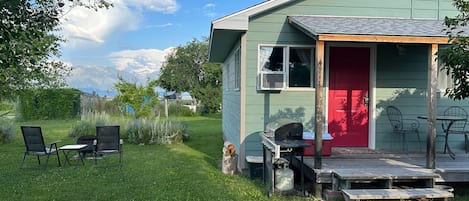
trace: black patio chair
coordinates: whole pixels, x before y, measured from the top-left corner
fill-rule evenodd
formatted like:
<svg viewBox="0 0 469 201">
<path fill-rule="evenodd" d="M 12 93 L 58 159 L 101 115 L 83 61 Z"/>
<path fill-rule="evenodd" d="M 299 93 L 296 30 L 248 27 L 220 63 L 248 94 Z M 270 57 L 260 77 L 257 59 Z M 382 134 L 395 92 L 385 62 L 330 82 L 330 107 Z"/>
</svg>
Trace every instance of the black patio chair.
<svg viewBox="0 0 469 201">
<path fill-rule="evenodd" d="M 418 139 L 419 145 L 419 150 L 421 150 L 421 141 L 418 130 L 419 126 L 419 122 L 417 120 L 413 119 L 404 119 L 402 114 L 401 112 L 397 107 L 393 106 L 387 106 L 386 109 L 387 115 L 393 129 L 393 132 L 402 136 L 402 149 L 407 152 L 408 148 L 406 134 L 409 133 L 416 133 Z"/>
<path fill-rule="evenodd" d="M 94 152 L 94 164 L 97 165 L 98 161 L 98 157 L 100 157 L 109 154 L 119 154 L 119 160 L 118 164 L 106 164 L 101 166 L 107 166 L 114 165 L 123 166 L 123 148 L 122 150 L 123 141 L 120 137 L 120 126 L 96 126 L 96 139 L 94 142 L 95 149 Z"/>
<path fill-rule="evenodd" d="M 25 168 L 25 160 L 27 155 L 32 155 L 37 156 L 39 167 L 41 167 L 41 156 L 46 156 L 46 161 L 42 168 L 45 170 L 47 167 L 50 155 L 55 154 L 57 157 L 59 168 L 61 165 L 57 145 L 57 141 L 49 143 L 48 147 L 45 145 L 42 132 L 41 127 L 35 126 L 21 126 L 21 129 L 25 144 L 26 150 L 25 150 L 22 162 L 19 168 Z"/>
<path fill-rule="evenodd" d="M 449 134 L 461 134 L 465 136 L 465 148 L 466 154 L 468 151 L 468 143 L 469 145 L 468 138 L 468 131 L 465 131 L 466 122 L 468 122 L 466 120 L 462 121 L 451 121 L 447 120 L 449 121 L 443 121 L 442 124 L 442 128 L 445 133 L 446 133 L 445 138 L 445 144 L 444 153 L 446 153 L 448 142 L 447 144 Z M 444 112 L 444 116 L 449 116 L 460 117 L 464 119 L 467 119 L 468 115 L 467 113 L 462 107 L 458 106 L 449 106 Z"/>
</svg>

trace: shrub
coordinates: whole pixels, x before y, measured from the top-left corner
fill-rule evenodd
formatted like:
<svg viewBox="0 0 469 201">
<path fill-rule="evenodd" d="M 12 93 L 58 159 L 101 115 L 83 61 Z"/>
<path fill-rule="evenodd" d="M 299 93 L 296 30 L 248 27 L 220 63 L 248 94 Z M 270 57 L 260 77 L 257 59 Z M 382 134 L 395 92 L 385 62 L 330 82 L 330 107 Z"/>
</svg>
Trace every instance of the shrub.
<svg viewBox="0 0 469 201">
<path fill-rule="evenodd" d="M 19 97 L 19 101 L 17 109 L 18 113 L 21 120 L 37 120 L 58 119 L 77 118 L 80 112 L 80 91 L 76 89 L 36 89 L 34 90 L 26 90 L 21 93 Z"/>
<path fill-rule="evenodd" d="M 183 140 L 184 125 L 178 122 L 174 122 L 167 120 L 161 121 L 157 119 L 156 120 L 142 119 L 136 119 L 135 121 L 129 122 L 123 135 L 130 143 L 139 144 L 162 144 L 181 143 Z"/>
<path fill-rule="evenodd" d="M 196 114 L 188 107 L 180 103 L 176 103 L 178 104 L 170 104 L 168 109 L 170 116 L 195 116 Z"/>
<path fill-rule="evenodd" d="M 197 116 L 200 114 L 196 112 L 194 112 L 186 105 L 181 101 L 175 101 L 173 102 L 168 104 L 168 115 L 171 116 L 175 117 L 176 116 Z M 158 111 L 160 116 L 164 116 L 165 114 L 165 107 L 164 103 L 158 106 Z"/>
<path fill-rule="evenodd" d="M 13 111 L 15 107 L 14 103 L 13 102 L 1 101 L 0 104 L 0 111 Z"/>
<path fill-rule="evenodd" d="M 111 122 L 110 117 L 108 114 L 104 113 L 88 113 L 86 114 L 81 116 L 81 120 L 75 125 L 72 127 L 69 133 L 70 138 L 71 137 L 79 137 L 87 135 L 95 135 L 96 131 L 96 126 L 98 126 L 109 125 Z"/>
<path fill-rule="evenodd" d="M 12 120 L 4 119 L 0 119 L 0 144 L 11 142 L 14 138 L 14 123 Z"/>
</svg>

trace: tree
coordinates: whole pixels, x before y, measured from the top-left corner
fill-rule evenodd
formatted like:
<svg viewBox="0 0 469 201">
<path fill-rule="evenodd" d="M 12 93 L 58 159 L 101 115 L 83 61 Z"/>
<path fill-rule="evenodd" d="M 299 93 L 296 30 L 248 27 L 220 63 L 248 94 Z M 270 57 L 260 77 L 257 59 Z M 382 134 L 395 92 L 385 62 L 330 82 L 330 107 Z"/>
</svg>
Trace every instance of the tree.
<svg viewBox="0 0 469 201">
<path fill-rule="evenodd" d="M 463 31 L 469 20 L 469 2 L 464 0 L 453 0 L 453 4 L 460 13 L 454 17 L 445 17 L 445 24 L 447 27 L 446 32 L 449 37 L 450 45 L 439 51 L 439 56 L 440 60 L 443 65 L 443 70 L 446 70 L 447 74 L 452 76 L 454 87 L 446 90 L 446 95 L 456 100 L 461 100 L 469 97 L 469 40 L 468 33 Z"/>
<path fill-rule="evenodd" d="M 14 97 L 20 90 L 36 87 L 55 87 L 62 86 L 65 82 L 63 78 L 70 72 L 71 68 L 59 61 L 53 61 L 53 59 L 60 56 L 60 43 L 65 41 L 59 33 L 60 27 L 60 17 L 64 15 L 67 11 L 75 6 L 82 6 L 95 9 L 102 8 L 107 8 L 112 5 L 103 0 L 86 0 L 86 4 L 80 1 L 72 0 L 0 0 L 0 99 Z M 73 2 L 71 8 L 65 8 L 66 1 Z"/>
<path fill-rule="evenodd" d="M 221 101 L 221 84 L 222 70 L 220 66 L 212 63 L 208 63 L 208 38 L 203 38 L 203 40 L 201 41 L 194 39 L 187 43 L 186 45 L 177 47 L 172 54 L 168 56 L 166 61 L 162 67 L 161 73 L 157 81 L 160 86 L 168 90 L 178 92 L 188 92 L 197 100 L 199 100 L 204 107 L 205 111 L 204 112 L 212 113 L 218 111 Z"/>
<path fill-rule="evenodd" d="M 154 107 L 158 102 L 158 95 L 154 89 L 156 82 L 150 82 L 145 86 L 141 85 L 137 85 L 137 83 L 132 83 L 128 82 L 121 77 L 118 77 L 119 81 L 114 86 L 118 93 L 116 97 L 117 101 L 124 107 L 128 107 L 128 106 L 132 107 L 135 113 L 135 117 L 137 118 L 151 115 Z"/>
</svg>

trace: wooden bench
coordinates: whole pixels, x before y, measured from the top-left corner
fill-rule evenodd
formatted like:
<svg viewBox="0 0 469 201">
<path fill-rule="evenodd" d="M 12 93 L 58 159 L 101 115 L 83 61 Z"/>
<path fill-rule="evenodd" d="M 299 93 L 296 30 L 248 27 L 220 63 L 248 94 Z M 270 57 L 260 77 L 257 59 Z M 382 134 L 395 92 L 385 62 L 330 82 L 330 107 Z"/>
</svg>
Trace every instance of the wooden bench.
<svg viewBox="0 0 469 201">
<path fill-rule="evenodd" d="M 346 201 L 374 200 L 393 200 L 416 199 L 442 199 L 446 201 L 455 196 L 450 191 L 433 188 L 416 188 L 414 189 L 344 189 L 342 190 L 344 197 Z"/>
</svg>

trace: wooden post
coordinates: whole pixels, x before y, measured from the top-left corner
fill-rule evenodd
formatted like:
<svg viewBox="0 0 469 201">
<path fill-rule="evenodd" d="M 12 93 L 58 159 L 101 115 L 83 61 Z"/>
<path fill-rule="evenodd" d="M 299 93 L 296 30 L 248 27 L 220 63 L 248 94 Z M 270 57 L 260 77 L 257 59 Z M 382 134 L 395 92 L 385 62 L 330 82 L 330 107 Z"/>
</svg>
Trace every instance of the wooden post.
<svg viewBox="0 0 469 201">
<path fill-rule="evenodd" d="M 316 97 L 315 106 L 315 145 L 314 143 L 315 148 L 315 152 L 314 169 L 322 169 L 322 144 L 323 122 L 323 110 L 324 104 L 323 97 L 324 89 L 323 85 L 324 69 L 324 41 L 317 40 L 316 45 L 316 56 L 315 79 Z M 322 184 L 315 181 L 314 190 L 314 196 L 317 198 L 322 198 Z M 317 175 L 314 176 L 317 177 Z M 314 180 L 317 181 L 317 179 Z"/>
<path fill-rule="evenodd" d="M 167 119 L 169 115 L 168 112 L 168 101 L 166 97 L 165 97 L 164 101 L 165 107 L 165 116 Z"/>
<path fill-rule="evenodd" d="M 324 41 L 319 41 L 319 39 L 316 43 L 316 60 L 315 79 L 316 77 L 315 84 L 316 91 L 315 112 L 315 145 L 314 143 L 315 149 L 315 158 L 314 169 L 322 169 L 322 144 L 323 122 L 323 97 L 323 93 L 324 61 Z"/>
<path fill-rule="evenodd" d="M 436 129 L 435 125 L 436 121 L 436 94 L 438 79 L 437 80 L 438 66 L 437 54 L 438 48 L 438 44 L 431 44 L 429 48 L 428 55 L 428 84 L 427 89 L 428 87 L 427 96 L 427 117 L 428 115 L 427 124 L 427 143 L 426 164 L 427 168 L 431 169 L 435 169 L 435 143 Z"/>
</svg>

